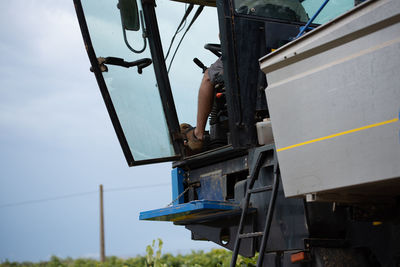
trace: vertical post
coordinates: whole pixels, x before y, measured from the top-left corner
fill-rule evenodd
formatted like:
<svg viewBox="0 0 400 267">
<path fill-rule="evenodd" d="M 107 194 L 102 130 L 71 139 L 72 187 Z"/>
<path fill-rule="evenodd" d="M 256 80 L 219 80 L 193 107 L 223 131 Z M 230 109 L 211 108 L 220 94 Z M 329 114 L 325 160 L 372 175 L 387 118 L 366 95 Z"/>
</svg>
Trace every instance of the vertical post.
<svg viewBox="0 0 400 267">
<path fill-rule="evenodd" d="M 183 186 L 184 178 L 184 173 L 183 169 L 179 168 L 175 168 L 171 170 L 172 186 L 172 205 L 175 205 L 184 203 L 184 196 L 178 197 L 184 190 L 184 184 Z"/>
<path fill-rule="evenodd" d="M 104 185 L 100 184 L 100 260 L 101 262 L 105 262 L 105 250 L 104 233 L 104 219 L 103 200 L 103 186 Z"/>
</svg>

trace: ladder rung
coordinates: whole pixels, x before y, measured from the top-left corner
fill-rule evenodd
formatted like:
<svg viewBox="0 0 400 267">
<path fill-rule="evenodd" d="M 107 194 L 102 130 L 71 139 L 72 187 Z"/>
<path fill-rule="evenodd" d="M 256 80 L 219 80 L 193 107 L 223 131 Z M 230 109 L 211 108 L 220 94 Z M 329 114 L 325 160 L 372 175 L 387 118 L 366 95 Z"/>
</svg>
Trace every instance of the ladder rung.
<svg viewBox="0 0 400 267">
<path fill-rule="evenodd" d="M 254 232 L 252 233 L 247 233 L 241 234 L 240 233 L 239 238 L 249 238 L 261 236 L 263 235 L 263 232 Z"/>
<path fill-rule="evenodd" d="M 274 162 L 269 163 L 262 166 L 265 168 L 266 167 L 271 167 L 276 165 L 276 163 Z"/>
<path fill-rule="evenodd" d="M 249 190 L 249 193 L 257 193 L 261 192 L 268 191 L 272 190 L 272 185 L 268 186 L 265 186 L 257 188 L 256 188 Z"/>
</svg>

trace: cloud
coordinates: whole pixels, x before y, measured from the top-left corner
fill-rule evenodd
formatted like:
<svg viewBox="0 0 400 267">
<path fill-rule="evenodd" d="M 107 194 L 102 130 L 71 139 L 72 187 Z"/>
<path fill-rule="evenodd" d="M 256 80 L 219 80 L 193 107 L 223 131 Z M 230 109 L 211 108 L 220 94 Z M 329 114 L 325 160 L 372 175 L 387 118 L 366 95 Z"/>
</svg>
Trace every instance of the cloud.
<svg viewBox="0 0 400 267">
<path fill-rule="evenodd" d="M 19 0 L 1 4 L 3 15 L 1 19 L 1 24 L 9 26 L 2 29 L 2 35 L 7 37 L 1 41 L 3 47 L 8 46 L 14 57 L 16 56 L 17 62 L 27 63 L 38 66 L 43 64 L 62 63 L 72 62 L 71 54 L 76 54 L 76 45 L 83 46 L 79 31 L 76 31 L 78 24 L 74 13 L 72 1 L 67 5 L 61 5 L 52 1 L 17 1 Z"/>
<path fill-rule="evenodd" d="M 12 1 L 7 5 L 3 5 L 3 12 L 7 15 L 1 19 L 8 22 L 9 27 L 3 30 L 6 38 L 0 40 L 0 48 L 7 64 L 1 64 L 0 69 L 0 128 L 29 133 L 33 137 L 50 140 L 66 146 L 73 142 L 81 142 L 85 139 L 98 137 L 105 133 L 96 130 L 95 126 L 102 122 L 108 126 L 110 125 L 94 76 L 89 70 L 89 63 L 81 36 L 72 1 L 67 5 L 61 5 L 52 1 Z M 18 11 L 18 16 L 13 16 L 12 11 Z M 110 130 L 107 134 L 114 133 Z"/>
</svg>

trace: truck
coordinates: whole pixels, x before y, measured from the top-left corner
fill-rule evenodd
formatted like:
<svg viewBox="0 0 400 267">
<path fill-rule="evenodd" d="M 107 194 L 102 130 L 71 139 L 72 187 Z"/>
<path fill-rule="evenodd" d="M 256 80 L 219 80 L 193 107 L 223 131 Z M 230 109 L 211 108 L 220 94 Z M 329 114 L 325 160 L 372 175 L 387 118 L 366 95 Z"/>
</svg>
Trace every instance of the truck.
<svg viewBox="0 0 400 267">
<path fill-rule="evenodd" d="M 139 219 L 172 222 L 189 230 L 193 240 L 208 240 L 232 251 L 231 267 L 235 266 L 238 254 L 251 258 L 258 252 L 257 266 L 400 266 L 399 223 L 400 159 L 400 0 L 176 0 L 187 6 L 177 32 L 186 24 L 185 35 L 205 7 L 217 10 L 220 44 L 208 43 L 203 46 L 223 61 L 223 73 L 215 82 L 213 106 L 209 120 L 209 130 L 203 150 L 199 153 L 189 153 L 182 134 L 169 78 L 165 52 L 160 36 L 155 0 L 73 0 L 91 66 L 123 152 L 129 166 L 172 161 L 172 201 L 170 206 L 140 213 Z M 208 68 L 195 57 L 194 62 L 204 71 Z M 197 8 L 189 24 L 190 12 Z"/>
</svg>

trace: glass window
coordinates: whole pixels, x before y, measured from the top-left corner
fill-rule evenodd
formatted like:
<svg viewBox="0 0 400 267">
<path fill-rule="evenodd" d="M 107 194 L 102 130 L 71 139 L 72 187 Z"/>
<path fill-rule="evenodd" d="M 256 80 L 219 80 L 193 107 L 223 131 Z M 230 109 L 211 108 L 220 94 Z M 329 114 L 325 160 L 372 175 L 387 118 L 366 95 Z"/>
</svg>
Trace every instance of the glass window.
<svg viewBox="0 0 400 267">
<path fill-rule="evenodd" d="M 235 0 L 235 8 L 237 13 L 264 17 L 268 18 L 284 20 L 298 22 L 308 22 L 308 16 L 306 11 L 302 5 L 299 0 Z"/>
<path fill-rule="evenodd" d="M 355 4 L 355 0 L 330 0 L 328 3 L 314 21 L 314 23 L 319 24 L 323 24 L 344 13 L 353 8 Z M 306 0 L 302 2 L 302 3 L 307 13 L 312 17 L 317 11 L 324 1 L 322 0 Z"/>
<path fill-rule="evenodd" d="M 306 0 L 302 1 L 300 0 L 235 0 L 235 9 L 237 13 L 258 16 L 267 18 L 284 20 L 289 21 L 306 23 L 317 11 L 324 2 L 324 0 Z M 352 8 L 354 5 L 354 0 L 330 0 L 322 11 L 313 22 L 317 24 L 323 24 L 345 12 Z"/>
<path fill-rule="evenodd" d="M 144 69 L 142 74 L 138 74 L 137 67 L 128 68 L 106 64 L 109 70 L 102 73 L 115 110 L 131 152 L 135 161 L 154 159 L 174 156 L 175 154 L 163 110 L 152 64 Z M 130 51 L 124 41 L 120 13 L 117 7 L 118 0 L 103 0 L 91 1 L 87 0 L 82 3 L 93 46 L 97 57 L 118 57 L 130 62 L 144 58 L 151 58 L 149 47 L 142 54 L 137 54 Z M 143 47 L 142 31 L 135 32 L 127 31 L 127 38 L 132 47 L 139 50 Z"/>
</svg>

